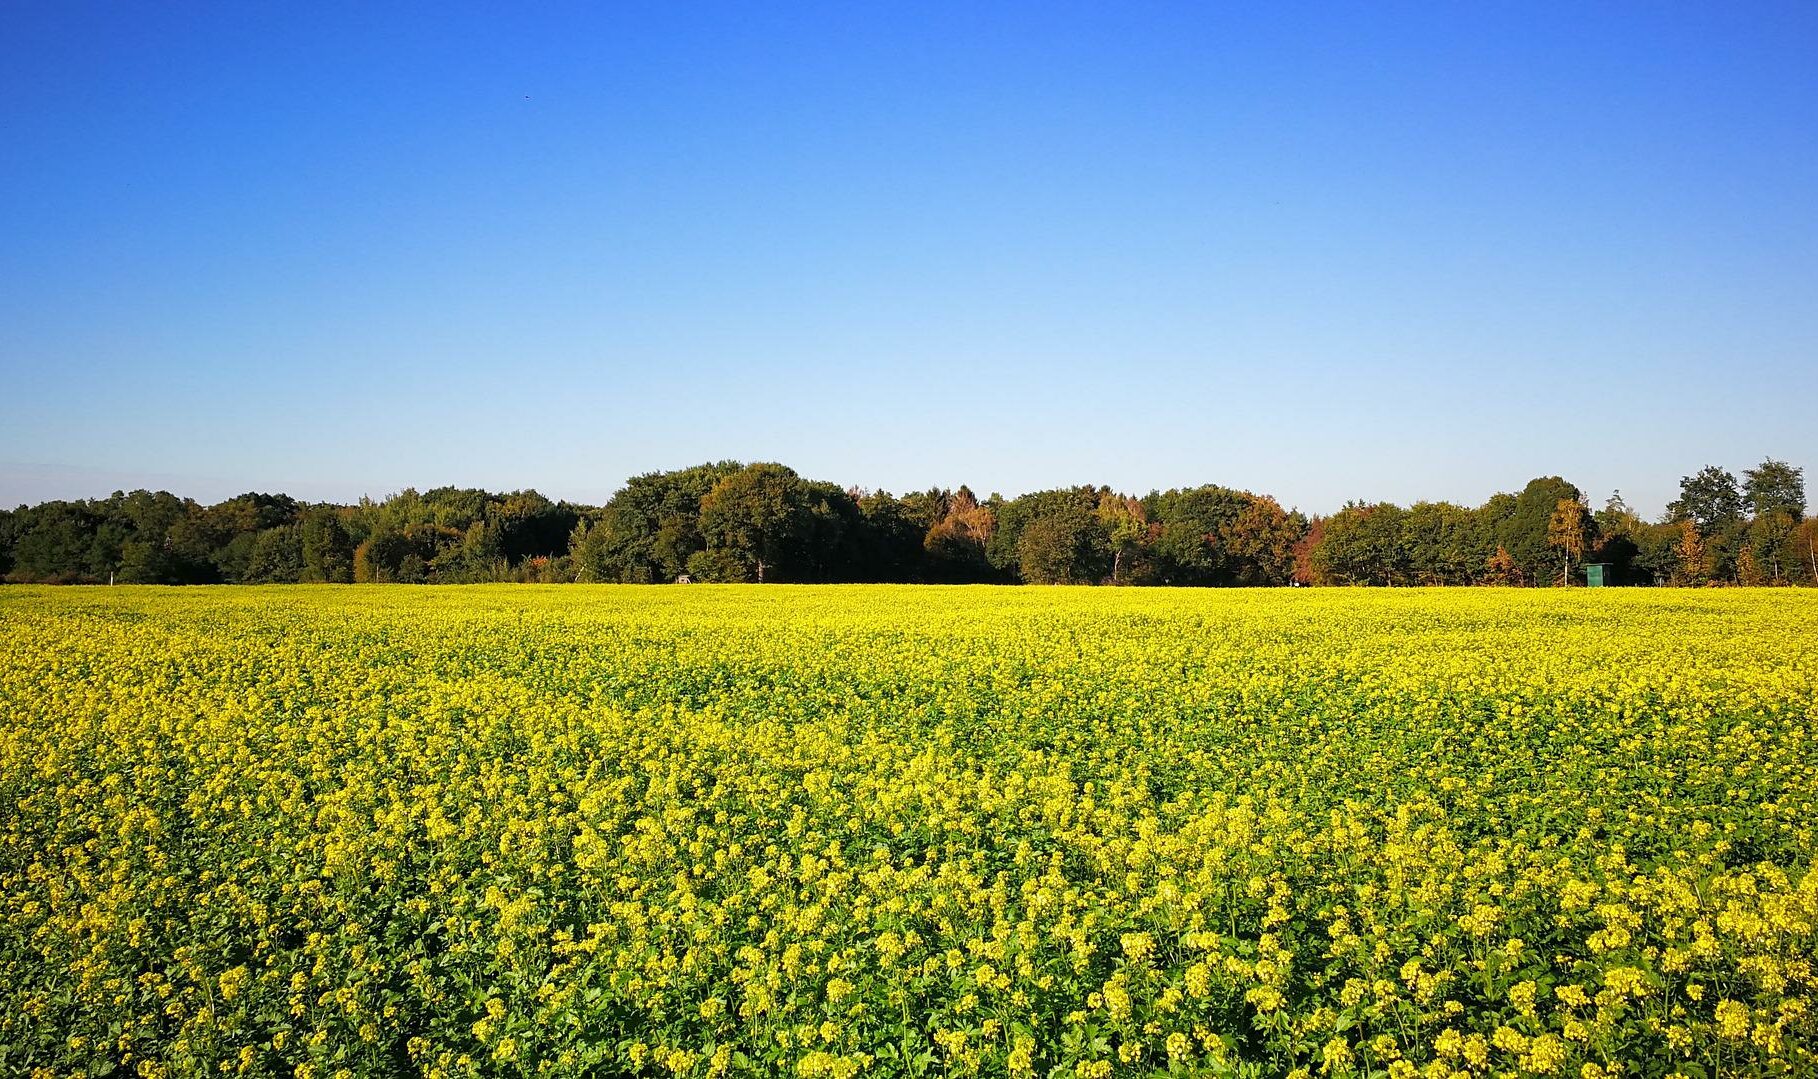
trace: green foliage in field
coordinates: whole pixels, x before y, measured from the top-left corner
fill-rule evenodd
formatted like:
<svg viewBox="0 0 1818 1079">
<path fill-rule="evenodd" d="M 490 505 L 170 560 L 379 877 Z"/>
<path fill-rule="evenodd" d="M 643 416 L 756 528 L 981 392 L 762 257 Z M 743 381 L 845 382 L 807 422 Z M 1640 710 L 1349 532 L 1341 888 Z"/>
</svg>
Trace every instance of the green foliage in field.
<svg viewBox="0 0 1818 1079">
<path fill-rule="evenodd" d="M 1784 592 L 1225 592 L 890 588 L 333 588 L 0 591 L 0 1073 L 28 1075 L 1280 1075 L 1794 1075 L 1816 1069 L 1818 596 Z"/>
</svg>

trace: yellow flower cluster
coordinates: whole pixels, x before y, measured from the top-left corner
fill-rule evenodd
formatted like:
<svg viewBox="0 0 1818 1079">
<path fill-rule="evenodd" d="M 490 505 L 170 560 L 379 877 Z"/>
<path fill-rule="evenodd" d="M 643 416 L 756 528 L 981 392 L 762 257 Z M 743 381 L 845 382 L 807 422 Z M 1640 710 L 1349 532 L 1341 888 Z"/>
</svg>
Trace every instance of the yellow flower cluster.
<svg viewBox="0 0 1818 1079">
<path fill-rule="evenodd" d="M 1818 595 L 1785 591 L 1142 591 L 900 587 L 468 588 L 0 589 L 0 1074 L 51 1076 L 884 1075 L 1795 1075 L 1818 1073 L 1818 730 Z"/>
</svg>

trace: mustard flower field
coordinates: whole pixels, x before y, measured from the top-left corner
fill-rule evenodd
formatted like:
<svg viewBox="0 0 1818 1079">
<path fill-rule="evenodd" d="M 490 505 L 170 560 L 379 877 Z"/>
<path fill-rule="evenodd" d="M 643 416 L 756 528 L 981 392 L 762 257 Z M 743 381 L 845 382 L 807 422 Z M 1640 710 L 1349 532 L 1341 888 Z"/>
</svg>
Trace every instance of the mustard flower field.
<svg viewBox="0 0 1818 1079">
<path fill-rule="evenodd" d="M 1219 591 L 890 587 L 381 587 L 0 589 L 0 1074 L 46 1076 L 881 1075 L 1725 1076 L 1818 1074 L 1818 739 L 1818 593 L 1754 590 Z"/>
</svg>

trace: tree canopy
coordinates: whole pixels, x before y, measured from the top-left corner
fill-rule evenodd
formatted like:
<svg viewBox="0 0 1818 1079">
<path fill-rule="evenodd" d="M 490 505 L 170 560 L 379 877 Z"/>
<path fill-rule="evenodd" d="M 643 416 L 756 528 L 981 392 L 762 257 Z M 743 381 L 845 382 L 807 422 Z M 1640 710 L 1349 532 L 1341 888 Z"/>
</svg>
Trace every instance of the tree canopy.
<svg viewBox="0 0 1818 1079">
<path fill-rule="evenodd" d="M 674 581 L 1011 583 L 1216 586 L 1327 585 L 1553 585 L 1582 583 L 1585 563 L 1603 563 L 1608 580 L 1621 584 L 1812 583 L 1818 579 L 1818 521 L 1808 520 L 1802 469 L 1771 458 L 1741 475 L 1712 465 L 1682 479 L 1680 494 L 1659 522 L 1645 521 L 1615 492 L 1593 514 L 1578 487 L 1559 476 L 1540 477 L 1473 508 L 1445 502 L 1353 502 L 1330 515 L 1309 517 L 1265 495 L 1213 484 L 1136 494 L 1088 484 L 982 499 L 965 485 L 895 495 L 807 479 L 781 463 L 722 461 L 631 477 L 603 507 L 553 501 L 532 489 L 501 493 L 447 486 L 345 505 L 306 503 L 282 494 L 251 492 L 206 506 L 167 492 L 117 492 L 105 499 L 54 501 L 0 512 L 0 576 L 17 583 L 458 583 L 491 581 L 660 583 Z"/>
</svg>

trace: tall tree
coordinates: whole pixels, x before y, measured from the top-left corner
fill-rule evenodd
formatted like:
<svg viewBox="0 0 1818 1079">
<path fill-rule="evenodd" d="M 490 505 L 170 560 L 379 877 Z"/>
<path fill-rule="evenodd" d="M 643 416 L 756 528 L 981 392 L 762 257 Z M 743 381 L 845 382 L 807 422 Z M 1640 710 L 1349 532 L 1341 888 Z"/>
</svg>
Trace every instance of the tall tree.
<svg viewBox="0 0 1818 1079">
<path fill-rule="evenodd" d="M 1560 586 L 1571 586 L 1571 567 L 1574 560 L 1582 560 L 1591 529 L 1596 526 L 1588 508 L 1576 499 L 1560 499 L 1548 522 L 1547 537 L 1549 546 L 1560 552 L 1563 560 Z"/>
<path fill-rule="evenodd" d="M 1691 476 L 1683 477 L 1680 482 L 1680 497 L 1668 504 L 1668 515 L 1674 521 L 1691 520 L 1704 536 L 1721 530 L 1742 517 L 1743 498 L 1733 474 L 1718 466 L 1711 465 Z"/>
<path fill-rule="evenodd" d="M 864 534 L 865 520 L 854 493 L 830 482 L 802 480 L 799 489 L 806 519 L 785 558 L 793 568 L 791 578 L 798 581 L 831 582 L 855 580 L 859 572 L 866 546 Z"/>
<path fill-rule="evenodd" d="M 782 562 L 811 523 L 807 487 L 793 470 L 776 463 L 754 463 L 718 481 L 701 501 L 700 528 L 707 541 L 707 550 L 746 568 L 750 577 L 760 584 L 787 574 Z"/>
<path fill-rule="evenodd" d="M 328 583 L 348 583 L 352 581 L 354 545 L 338 514 L 331 506 L 313 507 L 304 514 L 300 527 L 302 566 L 300 579 L 305 582 Z"/>
<path fill-rule="evenodd" d="M 1106 491 L 1101 497 L 1096 514 L 1112 553 L 1111 584 L 1123 584 L 1123 569 L 1125 561 L 1139 553 L 1150 538 L 1150 527 L 1146 512 L 1140 500 Z"/>
<path fill-rule="evenodd" d="M 989 551 L 998 533 L 997 511 L 989 504 L 979 502 L 969 488 L 963 485 L 952 493 L 932 491 L 905 501 L 912 511 L 936 514 L 923 539 L 923 557 L 926 579 L 952 583 L 988 582 L 999 579 L 1000 570 L 992 562 Z"/>
<path fill-rule="evenodd" d="M 1319 546 L 1311 554 L 1312 577 L 1316 584 L 1389 586 L 1413 583 L 1401 541 L 1405 511 L 1392 503 L 1352 503 L 1323 521 Z"/>
<path fill-rule="evenodd" d="M 861 518 L 858 579 L 891 582 L 902 582 L 916 579 L 919 573 L 924 539 L 928 526 L 919 522 L 909 506 L 886 491 L 880 490 L 863 494 L 856 502 Z"/>
<path fill-rule="evenodd" d="M 1757 517 L 1775 513 L 1783 513 L 1795 520 L 1804 518 L 1806 499 L 1802 468 L 1793 467 L 1786 462 L 1768 458 L 1755 468 L 1744 471 L 1744 491 L 1751 513 Z"/>
<path fill-rule="evenodd" d="M 1703 584 L 1708 579 L 1707 556 L 1706 546 L 1695 520 L 1689 517 L 1679 522 L 1679 537 L 1674 549 L 1677 557 L 1678 569 L 1676 583 L 1692 586 Z"/>
<path fill-rule="evenodd" d="M 1507 550 L 1517 563 L 1525 579 L 1536 584 L 1554 580 L 1555 551 L 1549 540 L 1549 526 L 1559 503 L 1564 500 L 1582 504 L 1582 495 L 1578 488 L 1559 476 L 1532 479 L 1512 501 L 1502 504 L 1493 499 L 1489 505 L 1506 506 L 1506 515 L 1492 525 L 1491 538 Z"/>
<path fill-rule="evenodd" d="M 1402 517 L 1400 542 L 1407 570 L 1419 585 L 1460 585 L 1472 583 L 1481 573 L 1489 555 L 1478 515 L 1470 509 L 1449 503 L 1421 502 L 1409 507 Z"/>
<path fill-rule="evenodd" d="M 1593 559 L 1607 565 L 1606 578 L 1610 583 L 1636 584 L 1638 576 L 1650 573 L 1641 564 L 1645 541 L 1651 528 L 1623 498 L 1617 489 L 1606 500 L 1604 506 L 1593 514 L 1595 543 Z"/>
<path fill-rule="evenodd" d="M 1017 543 L 1018 569 L 1024 581 L 1036 584 L 1091 584 L 1105 575 L 1111 560 L 1110 543 L 1094 514 L 1079 505 L 1063 507 L 1037 517 L 1021 530 Z"/>
<path fill-rule="evenodd" d="M 1799 525 L 1792 538 L 1790 546 L 1799 558 L 1803 560 L 1802 567 L 1808 574 L 1805 579 L 1807 584 L 1818 585 L 1818 516 L 1806 520 Z"/>
<path fill-rule="evenodd" d="M 244 579 L 250 583 L 295 583 L 300 580 L 304 566 L 301 531 L 300 526 L 288 524 L 261 530 L 255 537 L 246 566 Z"/>
<path fill-rule="evenodd" d="M 1229 585 L 1263 574 L 1253 558 L 1267 543 L 1249 536 L 1250 556 L 1236 550 L 1235 540 L 1246 511 L 1252 511 L 1257 497 L 1247 492 L 1211 484 L 1152 493 L 1143 502 L 1157 533 L 1149 544 L 1159 562 L 1164 581 L 1181 585 Z M 1251 523 L 1259 527 L 1264 523 L 1259 519 Z M 1270 571 L 1287 568 L 1271 565 Z"/>
<path fill-rule="evenodd" d="M 1734 475 L 1715 465 L 1702 468 L 1696 475 L 1681 478 L 1681 496 L 1668 505 L 1668 519 L 1672 522 L 1690 521 L 1697 527 L 1703 552 L 1704 576 L 1717 580 L 1732 579 L 1738 567 L 1737 556 L 1744 542 L 1747 523 L 1743 498 Z"/>
<path fill-rule="evenodd" d="M 702 500 L 717 482 L 741 470 L 738 462 L 722 461 L 674 471 L 646 473 L 629 479 L 589 524 L 579 572 L 589 580 L 645 583 L 674 580 L 708 544 L 699 527 Z"/>
<path fill-rule="evenodd" d="M 1274 498 L 1242 492 L 1248 499 L 1234 519 L 1229 522 L 1222 538 L 1222 545 L 1229 555 L 1233 584 L 1252 587 L 1288 584 L 1292 576 L 1294 545 L 1307 526 L 1304 516 L 1284 510 Z"/>
<path fill-rule="evenodd" d="M 1021 537 L 1024 530 L 1043 518 L 1057 515 L 1068 518 L 1068 528 L 1077 523 L 1081 514 L 1091 520 L 1105 489 L 1084 485 L 1076 487 L 1046 490 L 1026 494 L 997 506 L 994 511 L 995 526 L 986 544 L 986 553 L 992 565 L 1012 579 L 1020 572 L 1023 552 Z"/>
<path fill-rule="evenodd" d="M 1797 562 L 1797 554 L 1793 553 L 1791 559 L 1787 558 L 1789 542 L 1798 528 L 1799 519 L 1785 509 L 1775 507 L 1758 512 L 1748 526 L 1747 544 L 1743 552 L 1755 566 L 1767 564 L 1770 580 L 1776 584 L 1781 582 L 1783 561 Z"/>
</svg>

